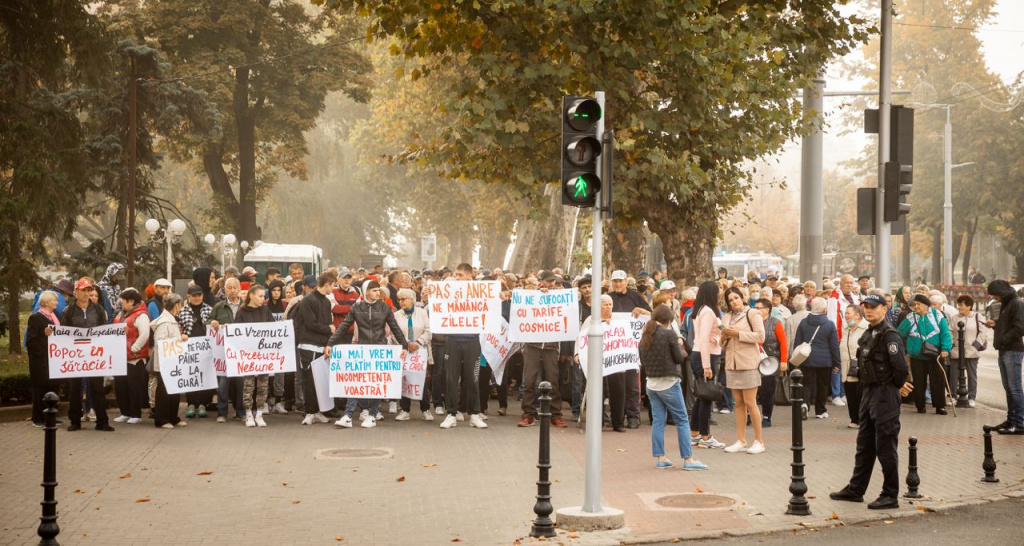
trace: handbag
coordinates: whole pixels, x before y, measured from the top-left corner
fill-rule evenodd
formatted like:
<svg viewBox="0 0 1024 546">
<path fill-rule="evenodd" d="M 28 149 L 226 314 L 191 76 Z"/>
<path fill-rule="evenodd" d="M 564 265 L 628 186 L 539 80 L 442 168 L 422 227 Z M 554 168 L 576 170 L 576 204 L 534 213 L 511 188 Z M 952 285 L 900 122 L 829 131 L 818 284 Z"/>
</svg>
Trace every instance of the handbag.
<svg viewBox="0 0 1024 546">
<path fill-rule="evenodd" d="M 972 344 L 972 345 L 977 351 L 982 352 L 986 350 L 988 346 L 987 341 L 981 342 L 979 339 L 981 331 L 980 328 L 980 320 L 977 313 L 975 314 L 976 322 L 976 338 Z"/>
<path fill-rule="evenodd" d="M 935 360 L 940 356 L 941 352 L 938 346 L 932 343 L 922 340 L 920 351 L 920 355 L 923 360 Z M 916 330 L 918 326 L 918 320 L 916 316 L 914 318 L 914 324 Z"/>
<path fill-rule="evenodd" d="M 790 394 L 790 381 L 788 373 L 781 373 L 776 383 L 775 394 L 775 405 L 791 405 Z"/>
<path fill-rule="evenodd" d="M 847 375 L 847 378 L 859 379 L 859 365 L 857 359 L 850 361 L 850 364 Z"/>
<path fill-rule="evenodd" d="M 790 363 L 798 367 L 811 355 L 811 345 L 820 327 L 819 325 L 815 330 L 810 341 L 802 343 L 795 348 L 792 355 L 790 357 Z"/>
<path fill-rule="evenodd" d="M 698 380 L 696 385 L 697 397 L 701 400 L 708 402 L 719 403 L 722 401 L 724 393 L 724 386 L 719 383 L 702 378 L 703 379 Z"/>
</svg>

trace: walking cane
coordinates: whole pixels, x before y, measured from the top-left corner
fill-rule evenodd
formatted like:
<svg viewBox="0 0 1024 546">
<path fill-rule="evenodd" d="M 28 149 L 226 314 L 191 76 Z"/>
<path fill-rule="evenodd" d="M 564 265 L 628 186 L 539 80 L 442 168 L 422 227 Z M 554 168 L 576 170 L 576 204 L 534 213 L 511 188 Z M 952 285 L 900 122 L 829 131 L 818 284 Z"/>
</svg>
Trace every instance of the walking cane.
<svg viewBox="0 0 1024 546">
<path fill-rule="evenodd" d="M 938 364 L 943 376 L 947 390 L 947 393 L 950 392 L 950 387 L 948 382 L 948 378 L 945 369 L 945 367 L 942 362 L 942 358 L 941 355 L 938 359 Z M 950 404 L 954 417 L 957 417 L 956 407 L 956 403 Z M 934 398 L 934 392 L 933 395 Z"/>
</svg>

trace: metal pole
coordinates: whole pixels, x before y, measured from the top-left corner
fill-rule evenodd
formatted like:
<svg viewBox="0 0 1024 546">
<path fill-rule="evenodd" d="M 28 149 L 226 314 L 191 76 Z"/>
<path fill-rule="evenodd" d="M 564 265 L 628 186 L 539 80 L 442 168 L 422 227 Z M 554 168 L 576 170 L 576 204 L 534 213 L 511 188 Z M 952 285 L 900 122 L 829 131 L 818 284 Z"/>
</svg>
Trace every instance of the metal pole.
<svg viewBox="0 0 1024 546">
<path fill-rule="evenodd" d="M 131 62 L 132 70 L 132 75 L 129 86 L 129 132 L 128 136 L 129 152 L 129 190 L 127 216 L 125 228 L 127 232 L 127 248 L 126 281 L 129 286 L 134 286 L 135 239 L 136 203 L 137 167 L 137 87 L 138 81 L 134 76 L 134 57 Z"/>
<path fill-rule="evenodd" d="M 906 477 L 907 491 L 903 496 L 909 499 L 918 499 L 923 497 L 918 490 L 920 483 L 920 478 L 918 472 L 918 460 L 917 447 L 918 439 L 913 436 L 909 438 L 909 459 L 908 472 Z"/>
<path fill-rule="evenodd" d="M 580 213 L 581 209 L 576 207 L 575 209 L 573 220 L 573 224 L 569 248 L 567 252 L 566 267 L 565 272 L 568 276 L 571 272 L 572 262 L 572 258 L 576 242 L 576 238 Z"/>
<path fill-rule="evenodd" d="M 582 510 L 589 513 L 600 513 L 603 509 L 601 503 L 602 429 L 603 423 L 603 324 L 601 320 L 601 300 L 603 245 L 603 228 L 600 207 L 594 207 L 592 211 L 593 227 L 591 316 L 588 337 L 588 351 L 587 355 L 588 377 L 586 392 L 587 404 L 585 409 L 586 413 L 585 488 Z M 602 116 L 598 124 L 599 141 L 603 137 L 605 113 L 605 92 L 596 92 L 595 97 L 601 107 Z M 605 177 L 606 173 L 601 172 L 601 178 Z"/>
<path fill-rule="evenodd" d="M 958 388 L 956 393 L 951 393 L 951 395 L 956 397 L 956 402 L 955 407 L 969 407 L 967 377 L 967 369 L 965 355 L 965 325 L 963 321 L 958 321 L 958 369 L 957 373 L 958 377 Z"/>
<path fill-rule="evenodd" d="M 943 217 L 944 238 L 943 253 L 943 283 L 947 285 L 953 285 L 953 266 L 952 257 L 953 253 L 952 230 L 952 203 L 951 172 L 952 168 L 951 157 L 951 136 L 952 130 L 950 113 L 952 108 L 947 104 L 946 109 L 947 114 L 944 135 L 944 156 L 943 160 L 944 178 L 944 194 Z"/>
<path fill-rule="evenodd" d="M 811 514 L 808 501 L 805 495 L 808 490 L 804 476 L 804 464 L 802 460 L 802 455 L 804 450 L 803 443 L 802 425 L 803 421 L 802 415 L 803 397 L 802 373 L 798 368 L 790 372 L 791 388 L 792 430 L 792 449 L 793 455 L 791 481 L 789 489 L 792 495 L 787 508 L 786 514 L 791 515 L 806 516 Z"/>
<path fill-rule="evenodd" d="M 817 78 L 812 81 L 812 87 L 804 88 L 803 101 L 804 112 L 813 113 L 813 118 L 809 120 L 808 134 L 802 138 L 801 199 L 799 246 L 800 259 L 799 264 L 800 279 L 804 281 L 811 280 L 819 282 L 824 273 L 822 269 L 823 239 L 823 186 L 822 181 L 823 159 L 823 136 L 822 131 L 824 100 L 823 102 L 825 79 Z"/>
<path fill-rule="evenodd" d="M 172 237 L 170 233 L 169 228 L 165 228 L 166 250 L 166 269 L 167 275 L 166 279 L 173 283 L 172 271 L 173 263 Z"/>
<path fill-rule="evenodd" d="M 537 482 L 537 493 L 534 511 L 537 516 L 532 525 L 530 536 L 534 538 L 542 537 L 551 538 L 556 536 L 553 522 L 550 518 L 553 508 L 551 501 L 551 483 L 549 479 L 550 461 L 550 428 L 551 412 L 550 405 L 551 399 L 550 392 L 553 386 L 547 381 L 542 381 L 537 388 L 541 394 L 539 398 L 540 404 L 540 411 L 538 415 L 540 419 L 540 434 L 538 467 L 539 471 L 539 478 Z"/>
<path fill-rule="evenodd" d="M 988 425 L 983 425 L 984 441 L 984 450 L 983 469 L 985 476 L 980 480 L 985 483 L 998 483 L 999 479 L 995 477 L 995 473 L 997 466 L 993 453 L 991 432 L 996 428 Z"/>
<path fill-rule="evenodd" d="M 42 486 L 44 490 L 44 499 L 41 503 L 42 507 L 42 516 L 37 532 L 41 538 L 40 545 L 59 545 L 55 537 L 61 532 L 57 520 L 57 502 L 55 498 L 55 489 L 58 484 L 56 480 L 56 435 L 57 427 L 56 423 L 57 405 L 60 399 L 54 392 L 48 392 L 44 397 L 44 401 L 47 407 L 44 411 L 44 465 Z"/>
<path fill-rule="evenodd" d="M 878 190 L 876 201 L 876 237 L 875 241 L 876 261 L 876 286 L 887 291 L 891 290 L 890 270 L 891 224 L 884 221 L 884 205 L 885 201 L 884 180 L 885 164 L 890 158 L 891 74 L 892 42 L 892 0 L 881 0 L 880 89 L 879 93 Z"/>
</svg>

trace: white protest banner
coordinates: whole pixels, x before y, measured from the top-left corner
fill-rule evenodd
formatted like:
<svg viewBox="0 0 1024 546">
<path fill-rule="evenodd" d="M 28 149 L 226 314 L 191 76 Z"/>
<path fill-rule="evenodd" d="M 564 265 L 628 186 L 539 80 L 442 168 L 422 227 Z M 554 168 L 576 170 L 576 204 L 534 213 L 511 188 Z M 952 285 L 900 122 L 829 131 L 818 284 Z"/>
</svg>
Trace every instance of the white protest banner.
<svg viewBox="0 0 1024 546">
<path fill-rule="evenodd" d="M 414 400 L 422 400 L 428 364 L 428 356 L 426 347 L 422 347 L 414 352 L 407 352 L 406 356 L 402 361 L 402 396 Z"/>
<path fill-rule="evenodd" d="M 609 375 L 633 369 L 639 369 L 639 338 L 634 338 L 631 324 L 627 321 L 614 319 L 604 325 L 603 338 L 603 376 Z M 585 377 L 589 372 L 587 364 L 588 360 L 588 344 L 587 329 L 581 329 L 577 342 L 579 349 L 578 355 Z"/>
<path fill-rule="evenodd" d="M 519 342 L 555 342 L 575 340 L 578 332 L 579 322 L 579 308 L 578 293 L 576 289 L 563 289 L 546 291 L 516 289 L 512 291 L 511 302 L 510 327 L 509 340 Z"/>
<path fill-rule="evenodd" d="M 213 345 L 211 337 L 195 337 L 182 342 L 179 338 L 159 340 L 155 348 L 159 355 L 161 376 L 168 394 L 176 394 L 203 390 L 216 389 L 218 385 L 213 362 Z"/>
<path fill-rule="evenodd" d="M 402 363 L 400 359 L 401 346 L 393 345 L 336 345 L 331 348 L 330 361 L 330 397 L 378 399 L 400 399 L 402 388 Z"/>
<path fill-rule="evenodd" d="M 646 315 L 642 314 L 634 318 L 630 312 L 616 312 L 612 314 L 612 320 L 618 320 L 628 322 L 629 324 L 631 334 L 638 343 L 641 338 L 643 330 L 647 323 L 650 319 L 650 315 Z"/>
<path fill-rule="evenodd" d="M 124 376 L 127 372 L 127 340 L 123 323 L 87 328 L 82 328 L 63 326 L 54 326 L 52 335 L 48 336 L 49 377 L 53 380 L 80 377 Z"/>
<path fill-rule="evenodd" d="M 215 373 L 219 377 L 227 376 L 227 366 L 224 348 L 224 336 L 225 328 L 220 328 L 216 330 L 212 330 L 212 328 L 208 328 L 207 332 L 211 335 L 212 343 L 212 357 Z"/>
<path fill-rule="evenodd" d="M 296 356 L 293 325 L 291 320 L 280 322 L 228 324 L 220 326 L 225 332 L 224 346 L 227 377 L 235 377 L 290 372 L 296 371 Z"/>
<path fill-rule="evenodd" d="M 430 332 L 437 334 L 464 334 L 497 333 L 500 327 L 501 314 L 500 281 L 462 281 L 448 280 L 429 283 L 425 289 L 429 295 Z"/>
<path fill-rule="evenodd" d="M 330 394 L 330 373 L 327 361 L 322 355 L 311 362 L 311 367 L 314 384 L 317 395 L 318 407 L 321 412 L 334 410 L 334 401 Z"/>
<path fill-rule="evenodd" d="M 491 369 L 495 380 L 499 385 L 501 382 L 505 365 L 511 356 L 517 352 L 520 344 L 513 342 L 508 339 L 509 326 L 503 317 L 499 317 L 501 326 L 498 333 L 488 333 L 480 335 L 481 354 Z"/>
</svg>

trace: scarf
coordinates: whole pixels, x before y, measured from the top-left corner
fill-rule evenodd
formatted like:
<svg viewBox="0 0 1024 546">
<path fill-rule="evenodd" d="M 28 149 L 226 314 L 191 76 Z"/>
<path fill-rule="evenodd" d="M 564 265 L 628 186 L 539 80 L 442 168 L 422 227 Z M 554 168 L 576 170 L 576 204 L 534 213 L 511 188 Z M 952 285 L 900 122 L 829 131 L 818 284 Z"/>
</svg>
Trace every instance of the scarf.
<svg viewBox="0 0 1024 546">
<path fill-rule="evenodd" d="M 55 326 L 59 326 L 60 322 L 57 317 L 53 312 L 46 309 L 39 307 L 39 312 L 44 316 L 48 318 Z"/>
</svg>

